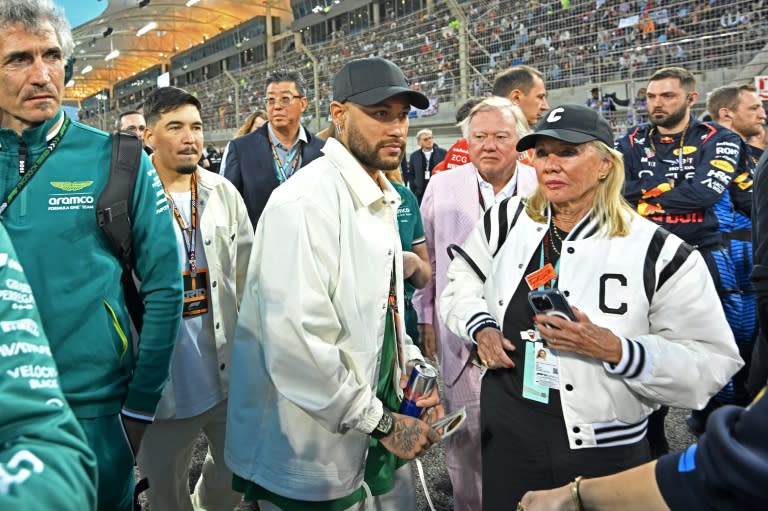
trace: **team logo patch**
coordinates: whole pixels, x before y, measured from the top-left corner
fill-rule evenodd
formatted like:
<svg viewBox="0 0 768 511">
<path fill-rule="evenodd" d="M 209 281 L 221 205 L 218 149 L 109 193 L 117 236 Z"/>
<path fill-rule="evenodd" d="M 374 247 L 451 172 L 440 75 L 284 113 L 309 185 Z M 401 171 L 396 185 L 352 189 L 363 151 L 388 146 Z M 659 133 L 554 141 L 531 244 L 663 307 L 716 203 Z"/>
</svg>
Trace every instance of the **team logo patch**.
<svg viewBox="0 0 768 511">
<path fill-rule="evenodd" d="M 50 185 L 58 189 L 62 190 L 66 192 L 76 192 L 86 188 L 92 185 L 95 181 L 77 181 L 73 182 L 63 181 L 57 181 L 55 182 L 50 182 Z"/>
<path fill-rule="evenodd" d="M 51 186 L 62 192 L 56 193 L 50 193 L 47 201 L 48 211 L 64 211 L 88 209 L 93 211 L 95 202 L 94 195 L 85 190 L 93 185 L 95 181 L 90 180 L 88 181 L 55 181 L 49 182 Z"/>
<path fill-rule="evenodd" d="M 697 148 L 694 146 L 683 146 L 682 151 L 683 151 L 683 155 L 686 156 L 693 153 L 697 151 Z M 673 154 L 676 156 L 680 156 L 680 149 L 678 148 L 673 150 Z"/>
<path fill-rule="evenodd" d="M 733 173 L 735 170 L 732 164 L 723 160 L 719 160 L 711 160 L 710 163 L 712 166 L 721 170 L 728 173 Z"/>
<path fill-rule="evenodd" d="M 750 173 L 746 172 L 738 176 L 732 181 L 742 190 L 746 190 L 753 186 L 753 181 L 751 177 Z"/>
</svg>

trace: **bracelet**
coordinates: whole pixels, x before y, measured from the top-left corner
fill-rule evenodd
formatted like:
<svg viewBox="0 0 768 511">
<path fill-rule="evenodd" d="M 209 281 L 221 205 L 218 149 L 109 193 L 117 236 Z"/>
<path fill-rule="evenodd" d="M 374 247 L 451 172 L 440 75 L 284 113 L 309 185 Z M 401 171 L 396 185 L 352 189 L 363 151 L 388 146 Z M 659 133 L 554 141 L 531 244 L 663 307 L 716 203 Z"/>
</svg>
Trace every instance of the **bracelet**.
<svg viewBox="0 0 768 511">
<path fill-rule="evenodd" d="M 570 484 L 570 492 L 572 501 L 577 511 L 585 511 L 581 501 L 580 492 L 579 486 L 584 476 L 577 476 Z"/>
</svg>

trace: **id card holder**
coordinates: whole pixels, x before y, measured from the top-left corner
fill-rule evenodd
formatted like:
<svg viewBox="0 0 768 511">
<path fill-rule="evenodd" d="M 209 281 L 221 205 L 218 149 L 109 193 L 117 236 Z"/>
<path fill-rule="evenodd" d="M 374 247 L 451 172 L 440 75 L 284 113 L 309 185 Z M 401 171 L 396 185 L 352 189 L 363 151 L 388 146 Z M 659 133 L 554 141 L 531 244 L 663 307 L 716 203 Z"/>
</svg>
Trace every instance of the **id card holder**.
<svg viewBox="0 0 768 511">
<path fill-rule="evenodd" d="M 182 317 L 192 317 L 207 313 L 209 309 L 208 282 L 208 273 L 206 268 L 196 270 L 196 275 L 193 277 L 189 271 L 182 272 L 184 289 L 183 294 L 183 304 Z"/>
<path fill-rule="evenodd" d="M 547 405 L 549 401 L 549 387 L 540 384 L 536 382 L 536 345 L 542 343 L 537 331 L 529 330 L 521 332 L 521 338 L 525 340 L 525 348 L 523 376 L 523 385 L 522 394 L 523 398 L 542 403 Z M 535 334 L 532 340 L 531 331 Z"/>
<path fill-rule="evenodd" d="M 559 370 L 558 357 L 555 351 L 545 346 L 544 342 L 538 341 L 534 343 L 535 361 L 535 373 L 534 382 L 538 385 L 553 389 L 559 389 Z"/>
<path fill-rule="evenodd" d="M 525 276 L 526 282 L 531 290 L 533 290 L 541 288 L 548 284 L 558 277 L 557 272 L 551 263 L 547 263 L 539 269 Z"/>
</svg>

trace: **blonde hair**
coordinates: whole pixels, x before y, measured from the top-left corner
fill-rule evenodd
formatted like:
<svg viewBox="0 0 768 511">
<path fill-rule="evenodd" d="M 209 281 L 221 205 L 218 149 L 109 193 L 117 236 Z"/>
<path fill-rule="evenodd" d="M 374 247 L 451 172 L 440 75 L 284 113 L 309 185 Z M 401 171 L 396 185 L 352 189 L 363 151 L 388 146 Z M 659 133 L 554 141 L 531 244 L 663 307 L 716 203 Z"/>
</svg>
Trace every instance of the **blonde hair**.
<svg viewBox="0 0 768 511">
<path fill-rule="evenodd" d="M 611 237 L 618 236 L 626 236 L 629 232 L 629 222 L 632 215 L 636 214 L 632 207 L 627 203 L 622 194 L 625 174 L 622 154 L 599 140 L 594 140 L 587 143 L 595 148 L 602 159 L 610 161 L 612 165 L 611 171 L 607 174 L 606 178 L 598 183 L 592 212 L 592 216 L 601 232 Z M 541 189 L 541 187 L 537 187 L 534 193 L 529 197 L 526 207 L 526 214 L 536 222 L 544 223 L 548 221 L 548 209 L 551 205 Z"/>
<path fill-rule="evenodd" d="M 485 99 L 476 105 L 470 112 L 468 116 L 457 125 L 461 130 L 463 138 L 469 138 L 469 125 L 476 114 L 487 111 L 499 111 L 506 117 L 514 119 L 518 139 L 532 132 L 525 117 L 525 116 L 520 108 L 507 98 L 493 96 Z"/>
</svg>

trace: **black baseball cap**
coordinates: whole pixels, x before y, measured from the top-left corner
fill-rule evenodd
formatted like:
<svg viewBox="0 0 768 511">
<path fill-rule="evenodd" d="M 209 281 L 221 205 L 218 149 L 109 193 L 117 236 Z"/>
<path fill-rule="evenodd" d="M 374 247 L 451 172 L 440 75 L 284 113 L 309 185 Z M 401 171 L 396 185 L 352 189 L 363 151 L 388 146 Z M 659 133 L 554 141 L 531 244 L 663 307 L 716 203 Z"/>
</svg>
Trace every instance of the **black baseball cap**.
<svg viewBox="0 0 768 511">
<path fill-rule="evenodd" d="M 613 148 L 614 141 L 613 132 L 607 120 L 597 111 L 582 105 L 566 104 L 554 108 L 547 112 L 536 125 L 533 132 L 521 138 L 516 145 L 517 151 L 523 151 L 534 147 L 538 136 L 545 136 L 575 144 L 579 144 L 595 140 L 601 141 Z"/>
<path fill-rule="evenodd" d="M 429 105 L 429 100 L 425 95 L 410 88 L 404 75 L 400 68 L 390 61 L 379 57 L 374 57 L 353 60 L 349 62 L 336 74 L 333 84 L 333 99 L 342 103 L 348 101 L 364 106 L 369 106 L 377 104 L 395 95 L 404 94 L 408 97 L 410 104 L 419 109 L 426 109 Z"/>
</svg>

